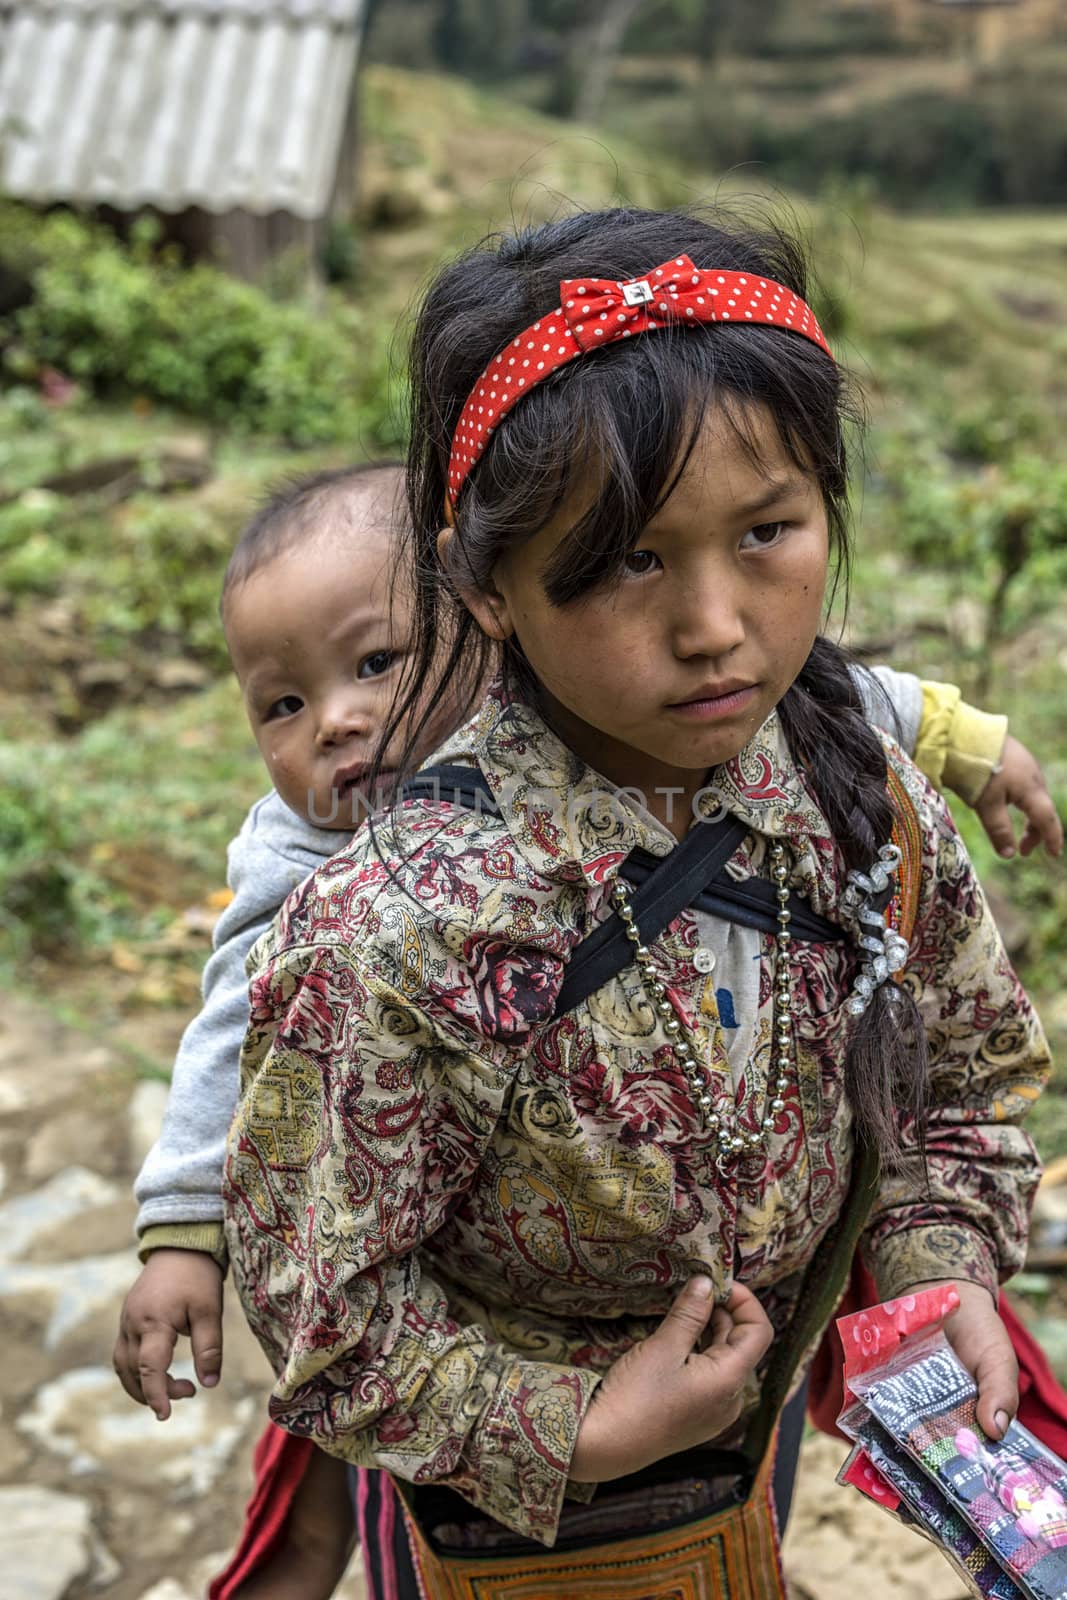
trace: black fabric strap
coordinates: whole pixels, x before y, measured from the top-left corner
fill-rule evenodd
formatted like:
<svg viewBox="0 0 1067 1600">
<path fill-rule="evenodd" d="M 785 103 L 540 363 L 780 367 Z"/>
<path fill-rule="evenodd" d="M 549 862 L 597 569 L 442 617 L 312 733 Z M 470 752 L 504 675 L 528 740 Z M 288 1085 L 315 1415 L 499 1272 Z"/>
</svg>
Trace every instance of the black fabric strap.
<svg viewBox="0 0 1067 1600">
<path fill-rule="evenodd" d="M 728 921 L 767 932 L 776 932 L 778 907 L 774 885 L 767 879 L 753 877 L 743 880 L 724 878 L 721 873 L 717 882 L 709 884 L 689 903 L 692 909 L 710 913 Z M 847 936 L 844 929 L 814 912 L 803 897 L 794 892 L 789 897 L 790 937 L 809 942 L 826 943 L 844 940 Z M 637 886 L 664 860 L 637 847 L 626 859 L 623 871 L 626 881 Z"/>
<path fill-rule="evenodd" d="M 717 822 L 693 827 L 681 843 L 656 865 L 630 899 L 641 942 L 649 946 L 724 867 L 748 832 L 746 823 L 729 816 Z M 631 942 L 617 913 L 613 913 L 571 952 L 557 1001 L 555 1016 L 566 1014 L 633 961 Z M 627 861 L 621 870 L 628 880 Z"/>
<path fill-rule="evenodd" d="M 437 803 L 444 801 L 466 809 L 478 810 L 484 814 L 500 815 L 500 809 L 484 774 L 480 768 L 466 765 L 442 765 L 424 769 L 405 781 L 401 787 L 399 799 L 427 799 Z"/>
<path fill-rule="evenodd" d="M 688 906 L 764 932 L 777 932 L 777 905 L 774 886 L 762 879 L 733 880 L 724 869 L 749 829 L 741 820 L 731 817 L 697 826 L 664 858 L 638 848 L 626 858 L 620 873 L 635 890 L 631 903 L 642 942 L 649 946 Z M 565 1015 L 631 963 L 632 946 L 618 915 L 614 913 L 573 949 L 557 1000 L 555 1017 Z M 429 767 L 405 782 L 401 790 L 402 799 L 428 799 L 499 816 L 500 811 L 484 773 L 477 767 L 460 765 Z M 814 942 L 828 942 L 845 938 L 842 928 L 816 915 L 799 895 L 790 894 L 790 936 Z"/>
</svg>

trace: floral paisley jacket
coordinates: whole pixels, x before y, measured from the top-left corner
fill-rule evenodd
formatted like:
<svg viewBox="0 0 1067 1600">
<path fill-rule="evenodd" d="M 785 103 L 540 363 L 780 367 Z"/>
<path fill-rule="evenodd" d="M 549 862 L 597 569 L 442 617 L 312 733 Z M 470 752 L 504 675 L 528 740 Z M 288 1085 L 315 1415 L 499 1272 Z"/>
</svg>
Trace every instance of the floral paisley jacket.
<svg viewBox="0 0 1067 1600">
<path fill-rule="evenodd" d="M 530 708 L 494 693 L 438 759 L 480 763 L 501 816 L 413 801 L 361 833 L 296 890 L 250 958 L 251 1015 L 224 1183 L 228 1246 L 245 1311 L 277 1374 L 270 1410 L 276 1422 L 350 1461 L 449 1486 L 501 1524 L 551 1545 L 568 1489 L 568 1461 L 600 1373 L 664 1314 L 681 1285 L 699 1267 L 725 1295 L 735 1275 L 757 1293 L 777 1329 L 787 1324 L 803 1269 L 843 1203 L 851 1170 L 851 1133 L 841 1071 L 856 957 L 850 942 L 790 947 L 796 1072 L 765 1148 L 724 1171 L 633 965 L 570 1013 L 551 1020 L 569 951 L 610 911 L 609 892 L 622 860 L 637 845 L 663 856 L 676 842 L 664 827 L 577 760 Z M 884 1296 L 931 1277 L 966 1276 L 991 1286 L 1020 1267 L 1038 1161 L 1019 1123 L 1049 1070 L 1041 1028 L 1009 964 L 965 851 L 940 799 L 892 744 L 888 747 L 922 820 L 922 882 L 907 971 L 930 1037 L 933 1107 L 928 1131 L 929 1191 L 912 1168 L 884 1179 L 864 1244 Z M 714 1077 L 721 1110 L 765 1083 L 772 1010 L 773 938 L 685 912 L 653 946 L 658 969 Z M 739 876 L 760 870 L 768 839 L 786 843 L 791 885 L 833 920 L 845 869 L 773 715 L 700 800 L 708 810 L 720 803 L 752 826 L 731 867 Z"/>
</svg>

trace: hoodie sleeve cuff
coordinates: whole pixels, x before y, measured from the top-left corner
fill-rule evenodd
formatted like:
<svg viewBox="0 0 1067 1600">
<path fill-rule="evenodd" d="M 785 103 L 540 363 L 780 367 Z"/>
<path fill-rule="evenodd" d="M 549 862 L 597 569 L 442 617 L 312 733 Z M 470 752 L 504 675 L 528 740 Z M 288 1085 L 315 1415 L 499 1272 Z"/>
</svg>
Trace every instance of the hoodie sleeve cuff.
<svg viewBox="0 0 1067 1600">
<path fill-rule="evenodd" d="M 943 782 L 971 806 L 977 803 L 1003 753 L 1008 724 L 1006 716 L 987 713 L 960 701 L 955 710 L 950 727 L 943 772 Z"/>
<path fill-rule="evenodd" d="M 139 1242 L 138 1257 L 144 1264 L 152 1252 L 159 1249 L 183 1249 L 209 1254 L 216 1262 L 224 1273 L 228 1270 L 228 1255 L 222 1223 L 189 1223 L 151 1226 L 144 1231 Z"/>
</svg>

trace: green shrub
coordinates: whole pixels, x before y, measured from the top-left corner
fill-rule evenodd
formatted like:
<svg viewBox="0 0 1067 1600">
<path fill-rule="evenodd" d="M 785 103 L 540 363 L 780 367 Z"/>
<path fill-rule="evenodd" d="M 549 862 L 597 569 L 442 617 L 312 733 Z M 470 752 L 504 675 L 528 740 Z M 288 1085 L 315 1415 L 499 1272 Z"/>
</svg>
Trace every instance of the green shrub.
<svg viewBox="0 0 1067 1600">
<path fill-rule="evenodd" d="M 32 276 L 35 300 L 8 320 L 21 371 L 27 359 L 68 372 L 98 396 L 143 395 L 221 426 L 272 435 L 298 446 L 337 442 L 387 447 L 396 441 L 386 333 L 333 293 L 318 316 L 300 304 L 274 302 L 263 291 L 205 264 L 185 269 L 172 251 L 153 256 L 143 236 L 126 248 L 109 234 L 69 216 L 29 220 L 20 207 L 0 207 L 0 258 Z"/>
<path fill-rule="evenodd" d="M 213 513 L 197 502 L 139 496 L 109 516 L 37 491 L 0 507 L 0 588 L 14 596 L 63 594 L 102 656 L 122 655 L 131 641 L 194 658 L 215 670 L 226 670 L 227 656 L 216 606 L 222 574 L 235 534 L 229 517 Z"/>
<path fill-rule="evenodd" d="M 1060 205 L 1067 185 L 1067 97 L 1062 92 L 1065 57 L 1054 50 L 1045 55 L 1029 54 L 978 73 L 963 93 L 912 89 L 894 96 L 862 99 L 848 112 L 821 111 L 814 96 L 827 87 L 783 71 L 775 96 L 809 95 L 813 106 L 800 114 L 768 102 L 768 92 L 736 85 L 727 70 L 695 90 L 651 97 L 641 107 L 640 126 L 677 159 L 722 171 L 754 166 L 782 184 L 811 194 L 833 179 L 869 180 L 874 197 L 904 207 L 960 207 L 982 205 Z"/>
<path fill-rule="evenodd" d="M 28 774 L 17 770 L 4 771 L 0 789 L 0 943 L 21 954 L 54 953 L 76 941 L 81 931 L 75 893 L 74 842 L 54 792 L 35 783 Z"/>
</svg>

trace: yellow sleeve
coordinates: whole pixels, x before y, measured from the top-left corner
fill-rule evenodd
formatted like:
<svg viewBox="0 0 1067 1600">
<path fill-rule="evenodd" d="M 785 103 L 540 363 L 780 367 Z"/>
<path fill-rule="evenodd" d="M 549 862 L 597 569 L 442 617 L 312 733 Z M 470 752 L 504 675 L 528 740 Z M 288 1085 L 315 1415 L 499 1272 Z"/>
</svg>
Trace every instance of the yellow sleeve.
<svg viewBox="0 0 1067 1600">
<path fill-rule="evenodd" d="M 222 1223 L 204 1222 L 153 1225 L 144 1230 L 139 1242 L 138 1255 L 143 1264 L 154 1250 L 165 1248 L 177 1248 L 197 1251 L 211 1255 L 223 1271 L 227 1271 L 228 1259 Z"/>
<path fill-rule="evenodd" d="M 928 779 L 939 788 L 949 787 L 970 805 L 976 804 L 1001 757 L 1007 732 L 1007 717 L 981 711 L 962 700 L 958 686 L 923 679 L 922 684 L 923 707 L 914 756 L 916 764 Z"/>
</svg>

